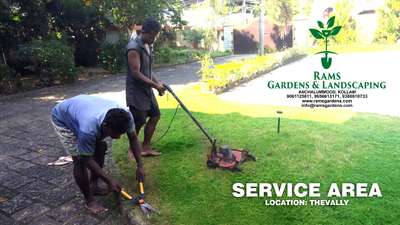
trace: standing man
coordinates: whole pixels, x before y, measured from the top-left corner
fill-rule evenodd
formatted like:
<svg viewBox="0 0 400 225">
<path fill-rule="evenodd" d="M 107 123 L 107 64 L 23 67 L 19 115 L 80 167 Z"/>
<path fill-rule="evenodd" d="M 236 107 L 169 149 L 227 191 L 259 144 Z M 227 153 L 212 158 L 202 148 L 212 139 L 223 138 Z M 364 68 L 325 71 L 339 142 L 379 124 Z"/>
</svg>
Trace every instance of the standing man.
<svg viewBox="0 0 400 225">
<path fill-rule="evenodd" d="M 144 156 L 156 156 L 162 154 L 156 151 L 150 146 L 151 140 L 160 117 L 160 112 L 157 101 L 152 90 L 152 88 L 156 89 L 161 97 L 165 93 L 165 88 L 162 83 L 158 81 L 152 73 L 152 65 L 153 61 L 152 52 L 152 45 L 161 29 L 160 23 L 154 19 L 148 18 L 143 22 L 141 33 L 135 38 L 130 40 L 127 46 L 126 56 L 127 56 L 128 67 L 126 83 L 126 96 L 127 104 L 135 120 L 136 131 L 137 135 L 144 124 L 144 137 L 141 154 Z"/>
<path fill-rule="evenodd" d="M 94 195 L 107 195 L 109 191 L 120 192 L 121 188 L 118 182 L 103 171 L 104 160 L 107 148 L 111 144 L 111 140 L 107 143 L 106 138 L 119 139 L 122 134 L 126 133 L 128 137 L 130 150 L 134 156 L 137 162 L 136 179 L 143 181 L 144 177 L 144 172 L 140 154 L 141 147 L 134 129 L 134 121 L 131 114 L 128 110 L 121 107 L 118 103 L 97 97 L 85 95 L 80 95 L 75 97 L 65 100 L 55 106 L 52 111 L 52 122 L 56 132 L 67 153 L 72 156 L 74 166 L 73 171 L 74 177 L 77 184 L 84 196 L 85 200 L 85 207 L 94 214 L 99 214 L 108 210 L 94 199 Z M 100 189 L 97 182 L 99 178 L 105 182 L 108 186 L 109 190 Z M 89 177 L 88 168 L 91 173 Z"/>
</svg>

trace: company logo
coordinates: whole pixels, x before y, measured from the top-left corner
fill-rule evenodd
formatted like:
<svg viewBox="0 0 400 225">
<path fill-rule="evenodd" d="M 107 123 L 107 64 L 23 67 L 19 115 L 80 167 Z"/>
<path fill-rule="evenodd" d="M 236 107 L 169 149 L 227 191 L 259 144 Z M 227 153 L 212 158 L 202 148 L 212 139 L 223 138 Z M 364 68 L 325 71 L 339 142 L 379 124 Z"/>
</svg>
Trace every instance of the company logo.
<svg viewBox="0 0 400 225">
<path fill-rule="evenodd" d="M 321 30 L 317 29 L 309 29 L 309 30 L 313 36 L 317 39 L 323 39 L 325 44 L 325 51 L 322 51 L 315 54 L 324 54 L 324 57 L 321 58 L 321 63 L 324 69 L 329 69 L 332 63 L 332 58 L 328 57 L 329 53 L 333 54 L 337 54 L 337 53 L 330 51 L 328 51 L 328 41 L 329 37 L 332 37 L 337 35 L 340 31 L 342 27 L 343 26 L 336 26 L 334 27 L 335 20 L 335 16 L 333 16 L 327 21 L 326 26 L 325 26 L 323 22 L 319 21 L 317 21 L 318 25 Z"/>
</svg>

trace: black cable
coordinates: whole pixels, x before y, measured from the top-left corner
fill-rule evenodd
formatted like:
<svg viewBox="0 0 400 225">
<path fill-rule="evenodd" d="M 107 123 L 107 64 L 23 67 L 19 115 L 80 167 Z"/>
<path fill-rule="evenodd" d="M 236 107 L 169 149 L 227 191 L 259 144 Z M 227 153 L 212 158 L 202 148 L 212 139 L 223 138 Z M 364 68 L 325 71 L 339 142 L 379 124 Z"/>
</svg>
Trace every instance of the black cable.
<svg viewBox="0 0 400 225">
<path fill-rule="evenodd" d="M 173 120 L 174 120 L 179 108 L 179 104 L 177 104 L 177 106 L 173 115 L 166 130 L 156 141 L 152 142 L 152 144 L 154 144 L 161 140 L 168 132 L 172 124 Z"/>
</svg>

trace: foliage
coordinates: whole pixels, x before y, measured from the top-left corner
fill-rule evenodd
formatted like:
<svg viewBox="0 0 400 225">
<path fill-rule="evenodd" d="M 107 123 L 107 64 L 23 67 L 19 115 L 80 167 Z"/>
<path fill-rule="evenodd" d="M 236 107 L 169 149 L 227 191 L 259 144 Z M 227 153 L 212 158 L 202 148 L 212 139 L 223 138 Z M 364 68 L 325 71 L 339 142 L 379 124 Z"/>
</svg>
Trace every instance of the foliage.
<svg viewBox="0 0 400 225">
<path fill-rule="evenodd" d="M 202 30 L 190 29 L 192 30 L 185 30 L 183 31 L 184 39 L 185 40 L 191 43 L 193 43 L 192 44 L 194 48 L 198 48 L 198 46 L 200 43 L 205 37 L 205 32 Z"/>
<path fill-rule="evenodd" d="M 208 55 L 203 56 L 201 63 L 201 68 L 200 73 L 202 81 L 207 83 L 208 88 L 212 90 L 228 88 L 229 86 L 241 81 L 241 80 L 245 80 L 250 79 L 260 73 L 264 73 L 290 61 L 295 58 L 298 58 L 305 55 L 305 51 L 304 53 L 303 50 L 295 49 L 294 48 L 280 53 L 271 54 L 267 54 L 262 56 L 258 56 L 254 58 L 237 61 L 230 62 L 223 64 L 219 64 L 214 66 Z"/>
<path fill-rule="evenodd" d="M 20 45 L 26 45 L 35 39 L 43 39 L 56 33 L 58 39 L 66 39 L 71 46 L 74 46 L 76 63 L 79 65 L 94 65 L 96 62 L 96 49 L 104 33 L 104 16 L 95 7 L 86 5 L 80 0 L 41 0 L 33 1 L 18 0 L 14 1 L 0 1 L 0 50 L 5 53 L 8 60 L 13 65 L 17 59 L 14 56 Z"/>
<path fill-rule="evenodd" d="M 103 14 L 97 8 L 92 5 L 85 5 L 83 1 L 79 0 L 69 0 L 65 1 L 61 0 L 53 0 L 50 5 L 49 8 L 54 24 L 53 24 L 55 32 L 62 32 L 62 33 L 71 45 L 75 46 L 75 61 L 78 66 L 92 66 L 97 64 L 97 53 L 96 51 L 100 44 L 105 33 L 105 24 L 106 20 Z"/>
<path fill-rule="evenodd" d="M 49 28 L 49 20 L 47 16 L 46 5 L 47 1 L 43 0 L 28 1 L 22 0 L 16 0 L 14 1 L 0 1 L 0 48 L 7 53 L 6 49 L 15 48 L 19 44 L 31 41 L 33 39 L 43 37 L 47 35 Z"/>
<path fill-rule="evenodd" d="M 279 33 L 278 34 L 281 39 L 282 39 L 287 35 L 289 28 L 289 27 L 292 23 L 294 16 L 298 14 L 299 13 L 299 9 L 298 0 L 289 0 L 285 1 L 277 0 L 272 0 L 268 1 L 265 1 L 265 5 L 264 6 L 266 14 L 278 28 Z M 283 46 L 284 50 L 287 46 Z M 281 42 L 284 44 L 285 45 L 285 42 Z"/>
<path fill-rule="evenodd" d="M 240 8 L 240 6 L 236 6 L 234 3 L 234 1 L 224 0 L 208 0 L 208 3 L 206 0 L 207 5 L 211 6 L 217 14 L 221 16 L 225 16 L 231 13 L 239 12 Z"/>
<path fill-rule="evenodd" d="M 386 0 L 383 9 L 379 10 L 379 21 L 377 31 L 375 35 L 375 40 L 380 42 L 393 43 L 394 43 L 400 39 L 400 2 L 397 0 Z"/>
<path fill-rule="evenodd" d="M 211 54 L 205 54 L 204 56 L 200 58 L 200 65 L 201 65 L 200 69 L 198 73 L 201 75 L 203 81 L 204 80 L 212 79 L 214 75 L 213 74 L 214 64 L 212 59 L 210 55 Z"/>
<path fill-rule="evenodd" d="M 155 64 L 160 65 L 171 65 L 185 63 L 198 60 L 202 58 L 202 56 L 206 55 L 210 55 L 210 57 L 214 57 L 225 56 L 231 54 L 230 52 L 221 52 L 215 51 L 210 53 L 210 52 L 203 50 L 199 50 L 183 48 L 160 47 L 159 49 L 156 49 L 155 54 Z"/>
<path fill-rule="evenodd" d="M 312 5 L 313 7 L 314 0 L 298 0 L 297 5 L 298 3 L 298 13 L 303 16 L 310 16 L 312 11 Z"/>
<path fill-rule="evenodd" d="M 336 3 L 334 16 L 336 17 L 337 23 L 338 24 L 342 26 L 341 31 L 334 39 L 334 41 L 335 39 L 337 44 L 348 44 L 356 42 L 357 40 L 356 22 L 351 16 L 352 2 L 348 0 L 341 0 Z"/>
<path fill-rule="evenodd" d="M 127 40 L 122 37 L 120 37 L 118 42 L 114 44 L 105 42 L 101 45 L 99 54 L 98 59 L 99 62 L 102 67 L 103 68 L 113 73 L 121 72 L 126 66 L 127 65 L 126 60 L 126 48 Z"/>
<path fill-rule="evenodd" d="M 15 89 L 16 83 L 16 71 L 4 64 L 0 63 L 0 94 L 6 94 L 11 92 Z"/>
<path fill-rule="evenodd" d="M 69 46 L 62 42 L 57 40 L 34 40 L 30 46 L 33 60 L 38 67 L 39 72 L 41 79 L 42 79 L 49 84 L 53 84 L 57 81 L 66 82 L 70 82 L 76 80 L 76 69 L 74 61 L 73 51 Z"/>
<path fill-rule="evenodd" d="M 276 59 L 271 55 L 266 55 L 262 56 L 258 56 L 252 59 L 243 60 L 239 61 L 235 61 L 223 64 L 216 65 L 213 67 L 199 71 L 201 72 L 202 81 L 206 82 L 210 90 L 216 90 L 214 89 L 229 87 L 227 86 L 244 79 L 248 78 L 259 72 L 265 71 L 270 68 L 277 63 Z"/>
<path fill-rule="evenodd" d="M 169 25 L 173 27 L 180 28 L 187 23 L 181 19 L 181 17 L 183 6 L 182 1 L 176 0 L 165 1 L 163 0 L 127 0 L 123 1 L 117 0 L 94 0 L 89 2 L 96 7 L 108 17 L 112 23 L 122 29 L 127 29 L 133 24 L 140 24 L 148 17 L 152 17 L 164 24 L 168 21 Z"/>
<path fill-rule="evenodd" d="M 216 41 L 214 40 L 218 40 L 217 33 L 217 31 L 215 29 L 211 28 L 207 28 L 203 30 L 204 38 L 203 38 L 206 51 L 207 50 L 213 51 L 211 50 L 213 50 L 212 47 L 213 47 L 212 44 Z"/>
<path fill-rule="evenodd" d="M 214 57 L 225 56 L 231 54 L 230 52 L 219 52 L 217 51 L 209 53 L 208 51 L 183 48 L 157 47 L 159 48 L 155 48 L 154 55 L 154 65 L 173 65 L 191 62 L 194 61 L 199 60 L 203 55 L 208 54 Z M 117 44 L 104 43 L 101 47 L 99 55 L 99 62 L 103 68 L 113 73 L 122 72 L 127 65 L 125 55 L 126 45 L 126 41 L 120 40 Z"/>
<path fill-rule="evenodd" d="M 296 0 L 280 1 L 282 0 L 273 0 L 269 1 L 266 1 L 265 5 L 265 9 L 266 15 L 267 15 L 279 26 L 287 27 L 288 25 L 292 23 L 293 18 L 299 11 L 299 7 Z"/>
<path fill-rule="evenodd" d="M 158 36 L 154 46 L 156 48 L 168 46 L 171 47 L 176 47 L 176 32 L 174 29 L 167 27 L 162 27 L 162 28 Z"/>
<path fill-rule="evenodd" d="M 205 51 L 206 52 L 202 55 L 207 54 L 209 53 L 212 58 L 225 56 L 232 55 L 232 52 L 229 50 L 225 50 L 227 51 L 211 51 L 213 52 Z"/>
</svg>

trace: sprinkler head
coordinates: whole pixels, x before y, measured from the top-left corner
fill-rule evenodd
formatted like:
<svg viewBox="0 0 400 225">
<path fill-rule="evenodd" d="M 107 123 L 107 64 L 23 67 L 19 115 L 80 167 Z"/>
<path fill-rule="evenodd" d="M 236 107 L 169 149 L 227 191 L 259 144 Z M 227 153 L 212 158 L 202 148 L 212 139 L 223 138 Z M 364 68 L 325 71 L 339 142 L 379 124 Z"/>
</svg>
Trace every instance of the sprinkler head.
<svg viewBox="0 0 400 225">
<path fill-rule="evenodd" d="M 277 127 L 277 133 L 280 133 L 280 115 L 284 113 L 281 111 L 277 111 L 278 116 Z"/>
</svg>

